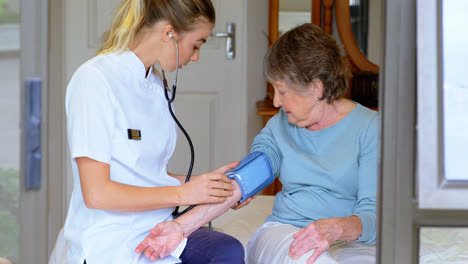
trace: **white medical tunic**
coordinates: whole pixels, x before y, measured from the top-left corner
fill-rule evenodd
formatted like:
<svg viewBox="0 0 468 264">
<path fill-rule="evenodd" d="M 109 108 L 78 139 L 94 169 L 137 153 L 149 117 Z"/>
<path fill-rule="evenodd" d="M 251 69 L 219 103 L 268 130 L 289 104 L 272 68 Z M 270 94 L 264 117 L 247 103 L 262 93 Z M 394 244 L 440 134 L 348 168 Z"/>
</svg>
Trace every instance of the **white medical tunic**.
<svg viewBox="0 0 468 264">
<path fill-rule="evenodd" d="M 179 186 L 180 182 L 167 174 L 167 164 L 175 148 L 177 137 L 177 127 L 170 115 L 161 80 L 150 71 L 147 77 L 144 65 L 134 53 L 128 50 L 124 52 L 96 56 L 82 65 L 74 74 L 67 89 L 66 100 L 67 126 L 74 181 L 74 186 L 69 209 L 64 229 L 64 234 L 70 245 L 68 259 L 70 264 L 82 264 L 85 258 L 88 264 L 119 263 L 179 263 L 178 258 L 186 245 L 186 240 L 169 256 L 157 262 L 152 262 L 142 254 L 137 256 L 134 249 L 148 234 L 150 229 L 158 223 L 172 219 L 171 214 L 174 208 L 170 208 L 141 212 L 118 212 L 103 210 L 90 209 L 85 206 L 81 189 L 79 173 L 75 158 L 80 157 L 87 157 L 110 165 L 110 178 L 114 181 L 129 185 L 147 187 L 170 186 Z M 129 136 L 128 129 L 140 131 L 141 139 Z"/>
</svg>

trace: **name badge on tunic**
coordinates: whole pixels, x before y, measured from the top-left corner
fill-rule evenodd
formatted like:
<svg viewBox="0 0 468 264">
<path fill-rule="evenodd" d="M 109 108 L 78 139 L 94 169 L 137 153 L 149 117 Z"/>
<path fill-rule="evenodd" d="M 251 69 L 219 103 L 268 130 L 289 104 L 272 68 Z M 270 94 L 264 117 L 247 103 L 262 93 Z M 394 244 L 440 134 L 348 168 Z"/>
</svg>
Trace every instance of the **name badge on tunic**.
<svg viewBox="0 0 468 264">
<path fill-rule="evenodd" d="M 133 129 L 129 129 L 127 130 L 128 134 L 128 139 L 137 140 L 141 140 L 141 131 L 139 130 Z"/>
</svg>

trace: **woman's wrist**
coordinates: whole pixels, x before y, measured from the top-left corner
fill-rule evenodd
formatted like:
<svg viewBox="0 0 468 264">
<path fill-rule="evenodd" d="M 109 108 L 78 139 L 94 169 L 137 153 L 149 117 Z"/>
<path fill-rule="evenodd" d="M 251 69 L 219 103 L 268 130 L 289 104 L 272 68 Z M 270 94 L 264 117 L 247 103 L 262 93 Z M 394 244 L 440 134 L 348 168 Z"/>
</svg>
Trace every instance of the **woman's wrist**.
<svg viewBox="0 0 468 264">
<path fill-rule="evenodd" d="M 180 228 L 182 237 L 185 238 L 185 232 L 184 228 L 182 224 L 175 220 L 172 220 L 172 222 L 176 223 Z"/>
<path fill-rule="evenodd" d="M 342 238 L 339 240 L 348 241 L 352 241 L 356 240 L 361 236 L 362 232 L 362 224 L 358 216 L 354 215 L 351 216 L 342 218 L 344 219 L 343 231 Z"/>
<path fill-rule="evenodd" d="M 323 218 L 323 222 L 329 222 L 325 225 L 330 233 L 332 241 L 330 242 L 339 241 L 353 241 L 359 238 L 362 232 L 362 225 L 358 216 L 352 215 L 353 216 L 324 219 Z M 322 220 L 321 218 L 316 223 Z"/>
</svg>

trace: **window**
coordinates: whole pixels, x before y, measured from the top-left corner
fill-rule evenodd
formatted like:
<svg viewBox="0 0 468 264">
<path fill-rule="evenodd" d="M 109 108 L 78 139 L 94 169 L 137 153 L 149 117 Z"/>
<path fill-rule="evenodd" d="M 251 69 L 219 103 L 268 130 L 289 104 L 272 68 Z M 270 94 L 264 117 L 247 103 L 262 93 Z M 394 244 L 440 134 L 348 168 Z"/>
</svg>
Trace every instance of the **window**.
<svg viewBox="0 0 468 264">
<path fill-rule="evenodd" d="M 418 7 L 418 15 L 417 36 L 418 40 L 417 59 L 418 78 L 417 97 L 418 110 L 417 115 L 417 191 L 419 208 L 426 209 L 468 209 L 468 201 L 459 197 L 468 197 L 468 174 L 464 166 L 468 158 L 468 123 L 466 119 L 468 112 L 468 82 L 466 78 L 466 68 L 463 64 L 464 60 L 468 58 L 468 53 L 465 49 L 468 38 L 464 32 L 468 23 L 468 18 L 463 12 L 468 5 L 465 0 L 451 0 L 439 1 L 433 0 Z"/>
<path fill-rule="evenodd" d="M 20 0 L 0 0 L 0 52 L 11 51 L 18 51 L 20 46 L 19 43 L 20 38 L 19 35 L 20 14 L 19 7 Z"/>
<path fill-rule="evenodd" d="M 467 174 L 463 169 L 456 173 L 458 178 L 451 178 L 449 170 L 455 168 L 446 160 L 450 159 L 450 146 L 447 142 L 452 129 L 449 120 L 455 115 L 446 116 L 448 107 L 454 107 L 451 102 L 462 100 L 459 95 L 451 96 L 444 87 L 444 82 L 450 81 L 450 74 L 446 67 L 449 60 L 447 52 L 454 50 L 445 44 L 450 30 L 445 28 L 449 25 L 444 19 L 445 6 L 450 5 L 457 10 L 463 10 L 466 0 L 420 0 L 416 1 L 392 0 L 385 3 L 385 56 L 379 108 L 382 122 L 379 204 L 378 255 L 379 263 L 385 264 L 402 263 L 467 263 L 465 241 L 468 230 L 468 181 L 459 178 Z M 459 20 L 456 30 L 463 30 L 468 24 Z M 461 55 L 456 59 L 462 63 Z"/>
<path fill-rule="evenodd" d="M 9 260 L 13 263 L 18 263 L 19 259 L 19 235 L 20 226 L 19 222 L 20 187 L 20 130 L 18 125 L 20 121 L 20 40 L 20 23 L 19 6 L 20 0 L 0 0 L 0 90 L 1 94 L 0 99 L 0 120 L 2 124 L 2 128 L 0 132 L 0 145 L 2 150 L 0 156 L 0 258 L 5 258 Z"/>
<path fill-rule="evenodd" d="M 444 174 L 446 179 L 450 181 L 468 181 L 468 174 L 466 168 L 468 157 L 468 79 L 466 76 L 466 67 L 465 62 L 468 61 L 468 52 L 466 44 L 468 43 L 468 36 L 466 33 L 466 26 L 468 26 L 468 17 L 465 10 L 468 10 L 468 1 L 462 0 L 446 0 L 442 2 L 442 31 L 443 93 L 443 116 L 444 162 Z"/>
</svg>

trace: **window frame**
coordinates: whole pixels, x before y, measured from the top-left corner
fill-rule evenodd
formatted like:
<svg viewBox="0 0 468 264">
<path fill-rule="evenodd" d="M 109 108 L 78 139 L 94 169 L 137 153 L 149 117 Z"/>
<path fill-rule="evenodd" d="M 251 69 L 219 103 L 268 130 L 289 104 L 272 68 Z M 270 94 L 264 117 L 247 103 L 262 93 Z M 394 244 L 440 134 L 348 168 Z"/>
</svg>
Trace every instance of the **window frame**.
<svg viewBox="0 0 468 264">
<path fill-rule="evenodd" d="M 418 1 L 417 12 L 417 84 L 417 166 L 417 184 L 418 204 L 420 209 L 468 209 L 468 202 L 458 197 L 468 197 L 468 181 L 447 180 L 445 176 L 444 163 L 444 148 L 443 95 L 443 77 L 442 0 L 429 0 L 427 1 Z"/>
<path fill-rule="evenodd" d="M 464 185 L 452 186 L 453 182 L 440 182 L 442 158 L 442 154 L 430 155 L 428 147 L 439 150 L 442 145 L 441 130 L 424 130 L 424 124 L 431 115 L 437 117 L 436 123 L 432 122 L 430 128 L 437 128 L 442 116 L 439 112 L 442 100 L 437 92 L 437 84 L 433 85 L 428 91 L 424 91 L 422 74 L 432 74 L 439 64 L 440 55 L 430 63 L 430 58 L 420 58 L 430 55 L 424 45 L 432 47 L 434 51 L 441 52 L 433 47 L 441 47 L 439 43 L 433 44 L 423 38 L 428 31 L 432 33 L 432 40 L 436 43 L 440 28 L 435 26 L 438 20 L 426 21 L 427 17 L 434 16 L 440 6 L 441 0 L 420 0 L 414 1 L 393 0 L 385 2 L 384 11 L 385 26 L 384 31 L 384 55 L 383 66 L 380 73 L 379 108 L 381 120 L 379 179 L 378 202 L 377 261 L 382 264 L 405 263 L 419 263 L 419 236 L 421 227 L 466 227 L 468 222 L 468 210 L 463 210 L 428 208 L 420 208 L 419 200 L 427 199 L 422 194 L 428 195 L 426 191 L 421 192 L 416 188 L 425 188 L 424 181 L 433 181 L 432 186 L 436 186 L 440 189 L 454 191 L 465 188 Z M 436 101 L 437 108 L 432 107 L 430 112 L 422 113 L 431 104 L 423 105 L 429 101 L 421 102 L 424 99 Z M 430 173 L 429 168 L 437 168 L 437 173 L 430 174 L 431 178 L 422 177 L 422 173 Z M 421 67 L 421 63 L 428 63 L 429 68 Z M 438 81 L 441 75 L 435 75 Z"/>
</svg>

